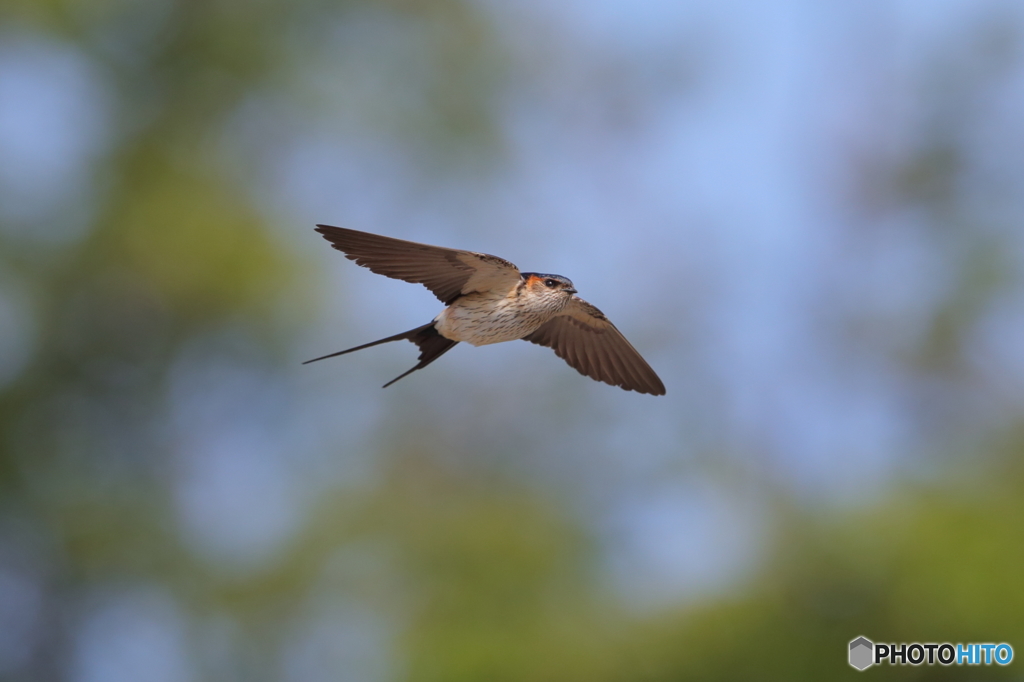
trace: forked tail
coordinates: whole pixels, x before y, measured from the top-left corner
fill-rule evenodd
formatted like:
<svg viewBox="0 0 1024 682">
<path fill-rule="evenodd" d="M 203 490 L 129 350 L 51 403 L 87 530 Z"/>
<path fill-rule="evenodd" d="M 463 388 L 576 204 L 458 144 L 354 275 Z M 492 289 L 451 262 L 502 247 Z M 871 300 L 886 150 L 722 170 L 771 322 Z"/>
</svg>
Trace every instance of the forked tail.
<svg viewBox="0 0 1024 682">
<path fill-rule="evenodd" d="M 440 335 L 432 322 L 406 332 L 338 352 L 319 357 L 302 363 L 307 364 L 321 360 L 342 355 L 392 341 L 410 340 L 420 348 L 419 363 L 409 370 L 384 385 L 384 389 L 410 373 L 425 367 L 456 345 L 458 342 L 446 338 Z"/>
</svg>

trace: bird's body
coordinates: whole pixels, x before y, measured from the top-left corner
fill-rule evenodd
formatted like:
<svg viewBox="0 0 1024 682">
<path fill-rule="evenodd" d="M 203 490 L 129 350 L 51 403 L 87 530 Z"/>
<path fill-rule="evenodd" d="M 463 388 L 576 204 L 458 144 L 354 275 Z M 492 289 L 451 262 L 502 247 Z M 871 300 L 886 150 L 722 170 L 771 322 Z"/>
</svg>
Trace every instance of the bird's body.
<svg viewBox="0 0 1024 682">
<path fill-rule="evenodd" d="M 435 318 L 435 327 L 442 336 L 451 340 L 465 342 L 477 346 L 521 339 L 531 334 L 564 309 L 570 302 L 570 298 L 558 292 L 548 295 L 547 287 L 537 281 L 537 275 L 532 284 L 529 277 L 523 279 L 509 292 L 492 291 L 474 292 L 458 298 Z"/>
<path fill-rule="evenodd" d="M 576 291 L 571 281 L 559 275 L 520 272 L 515 265 L 496 256 L 431 246 L 320 224 L 316 230 L 350 259 L 378 274 L 425 285 L 447 306 L 430 323 L 403 333 L 308 361 L 312 362 L 396 340 L 412 340 L 420 349 L 419 363 L 384 387 L 427 365 L 461 341 L 477 346 L 520 339 L 550 347 L 583 375 L 630 390 L 662 396 L 666 389 L 656 374 L 607 318 L 595 307 L 574 295 Z"/>
</svg>

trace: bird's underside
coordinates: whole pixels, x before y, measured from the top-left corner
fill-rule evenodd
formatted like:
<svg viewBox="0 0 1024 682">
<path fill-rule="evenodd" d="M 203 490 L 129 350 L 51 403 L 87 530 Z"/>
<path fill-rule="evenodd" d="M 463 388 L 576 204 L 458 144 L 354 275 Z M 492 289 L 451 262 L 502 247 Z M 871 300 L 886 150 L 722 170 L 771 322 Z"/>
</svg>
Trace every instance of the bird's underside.
<svg viewBox="0 0 1024 682">
<path fill-rule="evenodd" d="M 583 375 L 628 390 L 657 395 L 665 394 L 665 387 L 654 371 L 599 309 L 576 296 L 570 281 L 560 276 L 521 272 L 514 264 L 492 255 L 427 245 L 326 225 L 318 225 L 316 229 L 346 257 L 378 274 L 423 285 L 448 307 L 430 323 L 403 333 L 310 360 L 305 364 L 393 341 L 410 340 L 420 348 L 419 363 L 384 387 L 431 363 L 461 341 L 477 345 L 519 338 L 549 348 Z"/>
</svg>

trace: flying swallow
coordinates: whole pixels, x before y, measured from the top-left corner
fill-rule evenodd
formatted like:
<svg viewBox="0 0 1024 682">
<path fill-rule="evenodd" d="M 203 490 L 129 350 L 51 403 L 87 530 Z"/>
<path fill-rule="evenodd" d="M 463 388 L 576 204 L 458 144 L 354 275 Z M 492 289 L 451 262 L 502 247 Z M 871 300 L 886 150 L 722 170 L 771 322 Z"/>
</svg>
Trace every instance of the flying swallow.
<svg viewBox="0 0 1024 682">
<path fill-rule="evenodd" d="M 665 395 L 665 386 L 654 371 L 602 312 L 579 297 L 571 281 L 561 275 L 521 272 L 515 265 L 497 256 L 434 246 L 320 224 L 315 229 L 348 258 L 378 274 L 423 285 L 447 306 L 431 322 L 403 333 L 310 360 L 304 364 L 399 340 L 410 340 L 420 349 L 419 363 L 383 386 L 387 387 L 416 370 L 422 369 L 462 341 L 477 346 L 520 339 L 553 349 L 557 355 L 582 374 L 605 383 L 641 393 Z"/>
</svg>

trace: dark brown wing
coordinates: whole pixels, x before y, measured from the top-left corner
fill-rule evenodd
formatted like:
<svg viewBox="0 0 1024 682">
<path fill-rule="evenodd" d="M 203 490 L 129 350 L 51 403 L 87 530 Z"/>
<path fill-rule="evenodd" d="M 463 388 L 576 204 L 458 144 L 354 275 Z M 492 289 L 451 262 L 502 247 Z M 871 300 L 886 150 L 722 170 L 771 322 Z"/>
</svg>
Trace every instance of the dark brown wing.
<svg viewBox="0 0 1024 682">
<path fill-rule="evenodd" d="M 475 291 L 499 290 L 503 292 L 511 290 L 519 280 L 520 272 L 514 264 L 495 256 L 422 244 L 328 225 L 318 225 L 316 229 L 338 250 L 348 258 L 378 274 L 409 282 L 422 284 L 447 305 L 460 296 Z"/>
<path fill-rule="evenodd" d="M 594 379 L 629 390 L 656 395 L 663 395 L 667 392 L 663 383 L 653 370 L 611 322 L 594 306 L 575 296 L 564 312 L 550 320 L 524 339 L 533 343 L 552 348 L 556 354 L 581 373 Z"/>
</svg>

